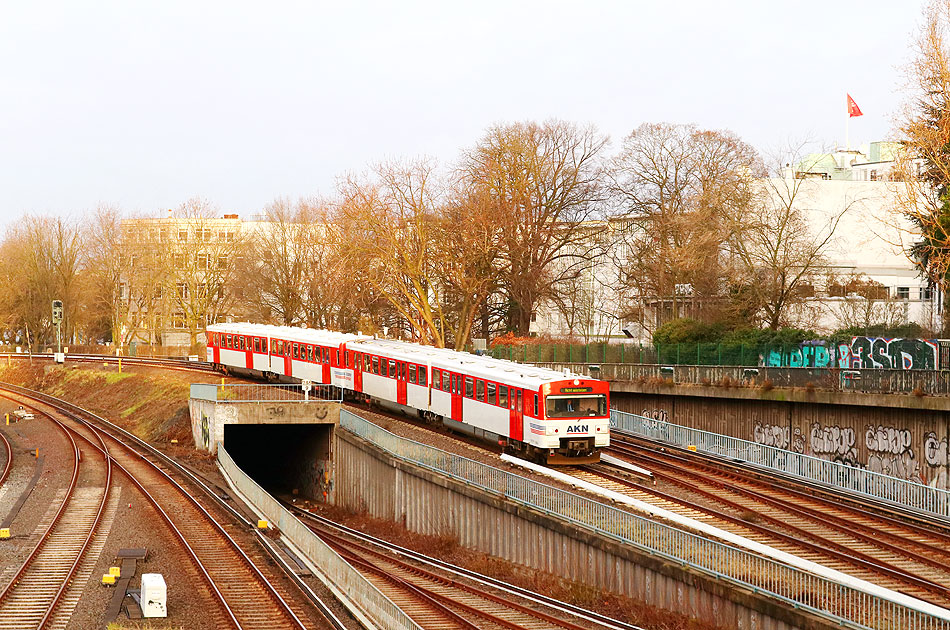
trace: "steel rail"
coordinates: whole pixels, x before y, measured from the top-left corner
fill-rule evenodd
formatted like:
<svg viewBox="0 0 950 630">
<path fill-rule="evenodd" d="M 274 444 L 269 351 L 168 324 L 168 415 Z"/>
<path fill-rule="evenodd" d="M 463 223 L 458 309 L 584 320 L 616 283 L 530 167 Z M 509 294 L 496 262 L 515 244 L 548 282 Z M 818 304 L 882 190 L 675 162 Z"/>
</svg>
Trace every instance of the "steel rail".
<svg viewBox="0 0 950 630">
<path fill-rule="evenodd" d="M 0 487 L 6 481 L 12 468 L 13 455 L 12 446 L 3 432 L 0 432 L 0 442 L 2 442 L 3 449 L 5 453 L 5 462 L 3 470 L 0 473 Z"/>
<path fill-rule="evenodd" d="M 447 584 L 453 588 L 476 596 L 568 630 L 587 630 L 587 628 L 526 606 L 462 583 L 457 580 L 436 574 L 398 559 L 389 557 L 381 553 L 368 548 L 363 548 L 358 552 L 350 549 L 351 543 L 336 535 L 323 532 L 318 534 L 345 557 L 358 559 L 362 565 L 367 565 L 384 577 L 388 577 L 386 570 L 360 555 L 365 554 L 372 556 L 382 562 L 389 563 L 426 579 Z M 457 606 L 492 623 L 519 630 L 521 626 L 494 613 L 486 612 L 442 594 L 434 592 L 430 589 L 413 584 L 401 578 L 397 578 L 400 582 L 408 584 L 416 591 L 425 591 L 428 598 L 433 598 L 447 605 Z"/>
<path fill-rule="evenodd" d="M 195 497 L 156 464 L 104 429 L 95 427 L 87 421 L 77 417 L 77 421 L 86 425 L 91 431 L 104 434 L 121 447 L 150 467 L 162 477 L 203 515 L 216 532 L 228 542 L 237 556 L 256 576 L 257 581 L 298 628 L 302 629 L 306 627 L 259 569 L 234 540 L 198 501 Z M 203 575 L 212 591 L 216 595 L 235 628 L 243 628 L 224 596 L 196 551 L 157 500 L 145 487 L 137 477 L 117 460 L 115 464 L 143 494 L 156 509 L 185 548 L 199 572 Z M 41 393 L 3 383 L 2 388 L 8 388 L 19 393 L 71 415 L 81 415 L 68 408 L 75 408 L 84 415 L 94 416 L 69 403 Z M 102 421 L 121 433 L 130 436 L 128 432 L 107 422 Z"/>
<path fill-rule="evenodd" d="M 746 472 L 740 467 L 727 466 L 711 465 L 707 460 L 665 452 L 664 457 L 682 462 L 692 462 L 697 469 L 732 477 L 759 485 L 764 481 L 766 486 L 789 495 L 792 499 L 811 500 L 833 506 L 881 523 L 925 534 L 941 540 L 939 546 L 911 541 L 915 545 L 926 548 L 924 552 L 911 551 L 894 543 L 907 543 L 906 539 L 894 535 L 879 528 L 857 523 L 853 520 L 813 508 L 805 507 L 788 499 L 774 498 L 761 491 L 748 488 L 742 488 L 696 473 L 685 473 L 723 489 L 735 492 L 800 517 L 845 529 L 849 534 L 867 543 L 876 545 L 937 569 L 945 569 L 948 565 L 928 555 L 935 552 L 950 557 L 946 550 L 950 545 L 950 534 L 928 528 L 921 528 L 912 521 L 898 519 L 856 506 L 843 506 L 837 499 L 833 500 L 778 483 L 766 476 L 763 480 L 757 473 Z M 655 473 L 668 481 L 724 502 L 728 501 L 708 491 L 701 490 L 677 477 L 683 474 L 683 470 L 658 457 L 652 448 L 621 442 L 609 448 L 616 451 L 651 462 L 668 470 L 673 469 L 676 473 Z"/>
<path fill-rule="evenodd" d="M 500 620 L 472 608 L 456 602 L 445 601 L 448 599 L 416 585 L 393 574 L 352 552 L 344 546 L 328 543 L 349 563 L 357 568 L 361 568 L 365 572 L 375 574 L 383 580 L 392 583 L 398 588 L 409 592 L 419 600 L 427 604 L 467 630 L 479 630 L 481 628 L 450 608 L 450 603 L 455 604 L 473 614 L 477 613 L 483 618 L 487 618 L 494 623 L 517 630 L 519 626 L 506 625 Z"/>
<path fill-rule="evenodd" d="M 612 630 L 642 630 L 642 628 L 620 621 L 590 610 L 561 601 L 474 571 L 458 566 L 395 544 L 335 522 L 292 504 L 284 502 L 286 508 L 307 520 L 312 521 L 325 529 L 341 532 L 360 541 L 379 547 L 393 554 L 408 558 L 423 565 L 428 565 L 511 594 L 526 600 L 603 626 Z"/>
<path fill-rule="evenodd" d="M 617 442 L 612 448 L 629 455 L 648 460 L 667 469 L 675 468 L 677 474 L 682 474 L 680 469 L 662 459 L 674 460 L 707 472 L 744 481 L 759 486 L 765 480 L 766 486 L 788 495 L 789 499 L 774 498 L 761 491 L 748 488 L 738 488 L 702 475 L 704 481 L 742 494 L 800 517 L 836 525 L 855 537 L 937 569 L 945 569 L 950 559 L 950 531 L 933 529 L 928 521 L 922 522 L 913 515 L 908 518 L 895 517 L 889 510 L 882 514 L 875 509 L 843 501 L 832 493 L 810 491 L 812 486 L 792 481 L 790 486 L 784 477 L 777 480 L 756 470 L 752 471 L 730 462 L 723 462 L 716 458 L 711 459 L 686 451 L 666 452 L 660 457 L 648 442 L 645 446 L 636 441 Z M 874 522 L 873 526 L 845 516 L 832 514 L 823 509 L 805 506 L 803 502 L 816 502 Z M 931 543 L 901 537 L 880 527 L 882 524 L 936 540 Z M 933 554 L 945 557 L 944 561 L 937 560 Z M 918 551 L 908 549 L 906 545 L 913 545 Z"/>
<path fill-rule="evenodd" d="M 862 552 L 771 516 L 757 513 L 757 516 L 773 524 L 794 531 L 799 537 L 770 528 L 713 508 L 642 485 L 617 475 L 598 470 L 591 466 L 585 466 L 583 470 L 613 483 L 634 489 L 709 515 L 793 546 L 855 566 L 944 597 L 942 602 L 931 602 L 942 606 L 950 601 L 950 588 L 914 574 Z M 746 506 L 680 481 L 674 481 L 671 476 L 653 471 L 655 474 L 705 497 L 737 510 L 749 510 Z M 809 542 L 805 537 L 822 542 Z M 894 553 L 901 551 L 895 548 Z"/>
<path fill-rule="evenodd" d="M 74 459 L 72 476 L 62 501 L 53 519 L 40 538 L 36 545 L 6 585 L 0 592 L 0 603 L 3 601 L 29 567 L 32 562 L 44 546 L 67 507 L 78 481 L 80 460 L 80 451 L 72 435 L 67 432 L 63 426 L 56 423 L 69 440 L 73 450 Z"/>
<path fill-rule="evenodd" d="M 38 630 L 44 628 L 65 592 L 88 548 L 98 528 L 107 505 L 111 490 L 112 474 L 112 459 L 104 442 L 100 436 L 101 449 L 106 467 L 106 477 L 104 485 L 104 490 L 94 522 L 65 579 L 51 602 L 47 611 L 38 625 Z"/>
</svg>

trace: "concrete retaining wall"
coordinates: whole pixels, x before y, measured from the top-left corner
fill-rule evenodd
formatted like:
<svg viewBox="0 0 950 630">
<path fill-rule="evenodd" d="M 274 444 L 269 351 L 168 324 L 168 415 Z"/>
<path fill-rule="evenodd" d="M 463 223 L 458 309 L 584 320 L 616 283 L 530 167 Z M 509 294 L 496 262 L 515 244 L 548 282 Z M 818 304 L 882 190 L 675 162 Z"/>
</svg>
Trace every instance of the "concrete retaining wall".
<svg viewBox="0 0 950 630">
<path fill-rule="evenodd" d="M 837 626 L 759 595 L 603 537 L 540 512 L 510 502 L 393 457 L 347 431 L 337 431 L 337 481 L 334 502 L 342 507 L 399 523 L 419 534 L 455 537 L 462 546 L 635 599 L 674 612 L 714 622 L 727 628 L 777 630 L 833 628 Z"/>
<path fill-rule="evenodd" d="M 943 489 L 950 489 L 950 463 L 948 459 L 948 437 L 950 433 L 950 412 L 942 409 L 891 406 L 896 396 L 879 395 L 872 398 L 888 398 L 880 404 L 847 404 L 851 395 L 801 391 L 765 391 L 750 389 L 729 390 L 713 387 L 673 387 L 638 393 L 611 391 L 611 405 L 617 409 L 698 429 L 719 433 L 854 466 Z M 921 402 L 941 401 L 947 407 L 946 399 L 929 398 Z"/>
</svg>

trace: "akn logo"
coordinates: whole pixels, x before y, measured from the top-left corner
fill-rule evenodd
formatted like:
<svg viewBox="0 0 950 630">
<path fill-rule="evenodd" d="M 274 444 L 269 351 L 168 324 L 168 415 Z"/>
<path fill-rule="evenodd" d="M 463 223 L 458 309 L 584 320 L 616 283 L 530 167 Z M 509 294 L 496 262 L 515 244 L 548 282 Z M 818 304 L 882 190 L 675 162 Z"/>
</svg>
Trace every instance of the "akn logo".
<svg viewBox="0 0 950 630">
<path fill-rule="evenodd" d="M 588 425 L 576 425 L 574 426 L 570 426 L 566 429 L 568 433 L 584 433 L 588 432 Z"/>
</svg>

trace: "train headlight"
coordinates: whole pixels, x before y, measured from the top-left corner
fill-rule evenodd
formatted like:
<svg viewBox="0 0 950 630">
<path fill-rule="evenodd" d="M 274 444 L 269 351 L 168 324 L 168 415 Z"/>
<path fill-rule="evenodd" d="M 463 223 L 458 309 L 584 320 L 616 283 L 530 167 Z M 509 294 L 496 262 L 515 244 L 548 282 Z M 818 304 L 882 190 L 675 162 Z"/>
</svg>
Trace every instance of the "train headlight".
<svg viewBox="0 0 950 630">
<path fill-rule="evenodd" d="M 580 385 L 580 381 L 577 379 L 576 378 L 573 382 L 573 383 L 575 386 Z"/>
</svg>

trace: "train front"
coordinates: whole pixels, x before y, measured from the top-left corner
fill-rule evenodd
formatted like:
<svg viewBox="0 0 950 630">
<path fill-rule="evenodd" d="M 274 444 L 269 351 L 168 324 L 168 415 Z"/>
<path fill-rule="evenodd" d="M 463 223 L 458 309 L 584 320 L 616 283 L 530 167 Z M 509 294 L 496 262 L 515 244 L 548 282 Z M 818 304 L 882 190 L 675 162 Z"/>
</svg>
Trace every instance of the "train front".
<svg viewBox="0 0 950 630">
<path fill-rule="evenodd" d="M 609 386 L 607 382 L 594 379 L 576 378 L 558 381 L 543 384 L 541 402 L 548 464 L 572 464 L 599 462 L 601 449 L 609 445 Z"/>
</svg>

